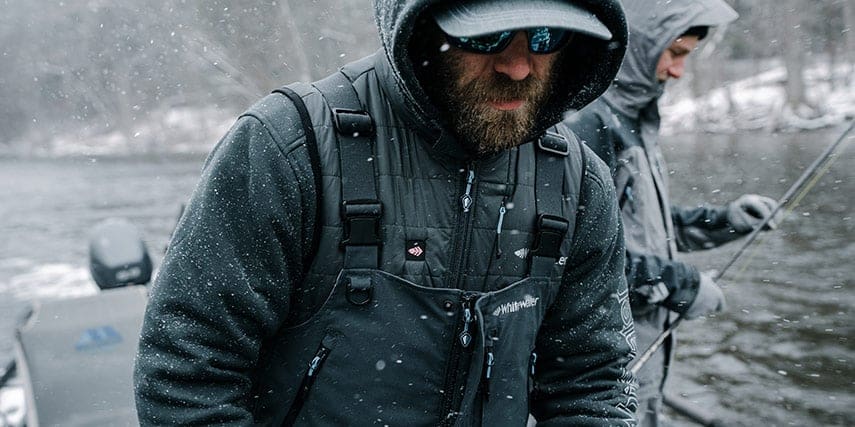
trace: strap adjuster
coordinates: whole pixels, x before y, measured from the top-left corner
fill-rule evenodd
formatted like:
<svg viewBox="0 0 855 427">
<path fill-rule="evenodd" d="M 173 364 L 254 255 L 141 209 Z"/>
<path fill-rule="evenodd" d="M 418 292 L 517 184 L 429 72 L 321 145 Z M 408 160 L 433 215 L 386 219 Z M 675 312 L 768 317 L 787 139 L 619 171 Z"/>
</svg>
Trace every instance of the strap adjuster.
<svg viewBox="0 0 855 427">
<path fill-rule="evenodd" d="M 566 157 L 570 151 L 570 145 L 566 138 L 559 134 L 547 131 L 537 140 L 537 147 L 544 151 L 553 154 Z"/>
<path fill-rule="evenodd" d="M 560 258 L 560 250 L 562 242 L 566 233 L 569 228 L 569 223 L 566 219 L 556 216 L 544 214 L 539 214 L 537 222 L 537 230 L 534 244 L 534 248 L 531 252 L 531 256 L 537 256 L 557 259 Z"/>
<path fill-rule="evenodd" d="M 372 118 L 367 112 L 340 108 L 333 108 L 334 124 L 336 129 L 339 134 L 356 137 L 370 137 L 374 135 L 374 127 Z"/>
<path fill-rule="evenodd" d="M 380 220 L 382 213 L 382 205 L 379 200 L 350 200 L 342 202 L 342 208 L 341 213 L 344 224 L 344 237 L 340 245 L 368 246 L 371 245 L 381 246 L 380 231 Z"/>
</svg>

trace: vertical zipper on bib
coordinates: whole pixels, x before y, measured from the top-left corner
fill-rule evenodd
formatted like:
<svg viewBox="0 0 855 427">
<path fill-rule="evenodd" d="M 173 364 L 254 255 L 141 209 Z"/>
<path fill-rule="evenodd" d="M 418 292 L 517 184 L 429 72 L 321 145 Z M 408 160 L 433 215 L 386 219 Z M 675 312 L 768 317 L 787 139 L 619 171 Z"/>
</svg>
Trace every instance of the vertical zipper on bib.
<svg viewBox="0 0 855 427">
<path fill-rule="evenodd" d="M 463 324 L 455 328 L 458 332 L 453 340 L 446 370 L 446 376 L 443 390 L 444 394 L 441 409 L 442 419 L 440 426 L 453 426 L 458 416 L 465 388 L 466 375 L 471 361 L 471 344 L 473 339 L 472 326 L 476 319 L 474 305 L 478 297 L 477 293 L 467 292 L 462 295 L 461 304 L 462 310 L 460 319 Z"/>
<path fill-rule="evenodd" d="M 317 377 L 319 369 L 330 353 L 330 349 L 322 344 L 317 351 L 313 359 L 310 361 L 308 369 L 298 390 L 297 395 L 282 425 L 293 425 L 299 414 Z"/>
</svg>

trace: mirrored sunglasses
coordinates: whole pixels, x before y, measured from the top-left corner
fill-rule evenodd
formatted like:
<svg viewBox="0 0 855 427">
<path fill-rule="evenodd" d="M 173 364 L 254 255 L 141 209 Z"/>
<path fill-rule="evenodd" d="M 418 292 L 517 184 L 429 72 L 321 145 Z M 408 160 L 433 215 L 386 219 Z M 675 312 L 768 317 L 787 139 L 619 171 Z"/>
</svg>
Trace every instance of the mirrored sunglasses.
<svg viewBox="0 0 855 427">
<path fill-rule="evenodd" d="M 470 52 L 482 54 L 492 54 L 502 52 L 510 43 L 517 31 L 502 31 L 481 36 L 473 37 L 454 37 L 446 35 L 448 42 L 458 48 Z M 571 32 L 563 29 L 543 27 L 524 30 L 527 34 L 528 45 L 531 52 L 537 54 L 546 54 L 553 53 L 561 49 L 567 41 Z"/>
</svg>

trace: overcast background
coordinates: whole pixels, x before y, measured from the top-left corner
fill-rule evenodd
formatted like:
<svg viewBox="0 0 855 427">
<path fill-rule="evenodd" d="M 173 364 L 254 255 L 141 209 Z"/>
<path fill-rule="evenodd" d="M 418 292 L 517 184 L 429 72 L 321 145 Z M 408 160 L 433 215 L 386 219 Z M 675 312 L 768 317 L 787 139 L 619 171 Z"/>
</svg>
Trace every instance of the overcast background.
<svg viewBox="0 0 855 427">
<path fill-rule="evenodd" d="M 126 0 L 1 0 L 0 31 L 0 154 L 95 154 L 103 152 L 164 150 L 169 151 L 207 150 L 235 115 L 262 95 L 283 84 L 321 78 L 341 64 L 368 54 L 379 47 L 369 0 L 169 0 L 150 2 Z M 808 71 L 819 63 L 836 71 L 823 76 L 824 83 L 851 88 L 855 53 L 855 2 L 843 0 L 730 0 L 742 17 L 728 28 L 709 38 L 689 66 L 691 72 L 674 93 L 698 99 L 721 85 L 785 65 L 788 73 L 775 82 L 787 90 L 787 103 L 802 116 L 823 115 L 821 102 L 811 97 Z M 771 122 L 758 126 L 772 131 L 781 127 L 772 116 L 783 114 L 779 105 L 774 114 L 763 114 Z"/>
</svg>

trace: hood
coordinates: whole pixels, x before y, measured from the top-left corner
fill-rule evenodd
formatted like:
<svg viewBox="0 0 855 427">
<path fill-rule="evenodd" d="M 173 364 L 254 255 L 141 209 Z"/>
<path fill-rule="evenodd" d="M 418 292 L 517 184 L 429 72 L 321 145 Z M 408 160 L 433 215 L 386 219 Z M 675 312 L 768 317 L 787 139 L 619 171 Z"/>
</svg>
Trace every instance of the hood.
<svg viewBox="0 0 855 427">
<path fill-rule="evenodd" d="M 423 17 L 430 7 L 454 0 L 373 0 L 375 17 L 384 56 L 378 58 L 377 68 L 387 95 L 396 108 L 404 114 L 415 128 L 438 150 L 460 157 L 472 157 L 456 141 L 443 116 L 429 99 L 416 76 L 409 51 L 419 19 Z M 611 41 L 603 41 L 578 35 L 559 58 L 566 63 L 560 69 L 564 70 L 557 78 L 557 88 L 546 102 L 530 137 L 538 136 L 561 119 L 563 112 L 572 109 L 580 109 L 601 95 L 611 83 L 619 68 L 626 46 L 627 34 L 623 11 L 618 0 L 566 0 L 595 14 L 614 36 Z"/>
<path fill-rule="evenodd" d="M 642 109 L 659 99 L 664 89 L 664 83 L 659 82 L 656 76 L 656 66 L 661 55 L 670 44 L 691 27 L 700 26 L 716 26 L 728 23 L 736 19 L 738 15 L 724 0 L 623 0 L 629 32 L 629 44 L 623 63 L 613 86 L 604 95 L 605 100 L 613 107 L 633 118 L 639 117 Z"/>
</svg>

